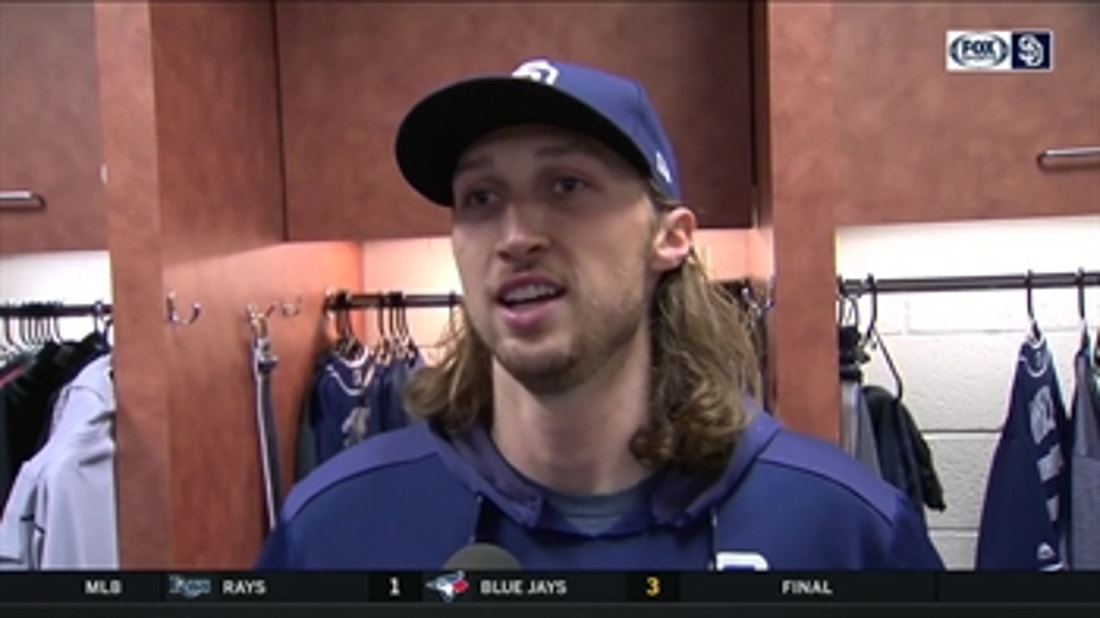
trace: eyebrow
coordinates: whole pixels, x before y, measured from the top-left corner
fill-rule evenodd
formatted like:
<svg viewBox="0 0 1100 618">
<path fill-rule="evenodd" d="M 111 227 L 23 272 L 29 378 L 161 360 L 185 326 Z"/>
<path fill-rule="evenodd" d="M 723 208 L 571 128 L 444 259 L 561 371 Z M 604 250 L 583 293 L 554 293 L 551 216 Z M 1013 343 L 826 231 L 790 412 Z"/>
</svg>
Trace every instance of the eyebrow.
<svg viewBox="0 0 1100 618">
<path fill-rule="evenodd" d="M 537 158 L 558 158 L 572 154 L 585 154 L 596 158 L 601 161 L 606 161 L 603 153 L 588 143 L 578 140 L 540 147 L 536 152 Z M 491 157 L 483 155 L 460 160 L 456 167 L 454 175 L 458 175 L 466 172 L 493 166 Z"/>
</svg>

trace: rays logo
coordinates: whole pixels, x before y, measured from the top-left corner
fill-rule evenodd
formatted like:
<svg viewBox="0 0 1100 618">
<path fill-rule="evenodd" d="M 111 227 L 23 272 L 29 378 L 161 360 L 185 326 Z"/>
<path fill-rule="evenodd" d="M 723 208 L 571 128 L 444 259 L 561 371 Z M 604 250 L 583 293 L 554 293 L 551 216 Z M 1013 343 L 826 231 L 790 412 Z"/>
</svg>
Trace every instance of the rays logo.
<svg viewBox="0 0 1100 618">
<path fill-rule="evenodd" d="M 169 594 L 181 597 L 190 600 L 212 593 L 212 585 L 210 579 L 200 578 L 188 578 L 178 575 L 169 575 Z"/>
<path fill-rule="evenodd" d="M 437 592 L 445 602 L 451 602 L 458 596 L 466 592 L 469 588 L 469 584 L 465 577 L 464 571 L 458 571 L 454 573 L 440 576 L 428 582 L 425 586 L 429 589 Z"/>
</svg>

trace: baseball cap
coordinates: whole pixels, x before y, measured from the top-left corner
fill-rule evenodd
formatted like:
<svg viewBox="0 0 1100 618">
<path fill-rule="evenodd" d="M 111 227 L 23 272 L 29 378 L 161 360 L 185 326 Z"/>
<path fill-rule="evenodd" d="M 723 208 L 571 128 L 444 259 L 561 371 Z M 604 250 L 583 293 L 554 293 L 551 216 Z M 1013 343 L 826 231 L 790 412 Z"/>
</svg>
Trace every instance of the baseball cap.
<svg viewBox="0 0 1100 618">
<path fill-rule="evenodd" d="M 598 140 L 616 152 L 646 177 L 654 179 L 669 198 L 681 199 L 677 166 L 672 147 L 643 86 L 634 80 L 590 67 L 543 58 L 524 61 L 509 74 L 486 75 L 455 82 L 428 95 L 413 106 L 398 128 L 395 148 L 397 162 L 402 174 L 412 187 L 434 204 L 453 207 L 452 180 L 460 156 L 473 143 L 495 130 L 527 123 L 545 124 L 574 130 Z"/>
</svg>

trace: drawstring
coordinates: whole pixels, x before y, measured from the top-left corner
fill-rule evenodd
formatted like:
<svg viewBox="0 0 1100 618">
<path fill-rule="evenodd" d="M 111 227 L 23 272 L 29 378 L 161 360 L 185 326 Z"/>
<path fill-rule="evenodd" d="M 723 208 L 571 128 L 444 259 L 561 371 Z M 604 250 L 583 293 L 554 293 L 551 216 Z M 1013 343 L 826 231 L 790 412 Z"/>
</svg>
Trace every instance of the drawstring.
<svg viewBox="0 0 1100 618">
<path fill-rule="evenodd" d="M 718 517 L 717 508 L 713 506 L 710 509 L 710 550 L 706 570 L 709 571 L 716 571 L 716 566 L 715 560 L 718 554 L 717 544 L 718 528 Z"/>
<path fill-rule="evenodd" d="M 478 492 L 475 497 L 476 501 L 474 522 L 468 542 L 468 546 L 479 542 L 481 522 L 483 509 L 484 496 Z"/>
</svg>

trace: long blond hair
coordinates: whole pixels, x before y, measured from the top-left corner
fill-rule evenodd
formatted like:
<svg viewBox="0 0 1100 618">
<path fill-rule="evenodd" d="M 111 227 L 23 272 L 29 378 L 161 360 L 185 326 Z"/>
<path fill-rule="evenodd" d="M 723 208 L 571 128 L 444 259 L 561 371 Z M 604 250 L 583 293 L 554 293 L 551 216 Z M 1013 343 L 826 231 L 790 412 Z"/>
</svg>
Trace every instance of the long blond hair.
<svg viewBox="0 0 1100 618">
<path fill-rule="evenodd" d="M 734 299 L 710 279 L 704 266 L 693 250 L 681 266 L 662 275 L 655 288 L 649 313 L 652 354 L 648 424 L 637 431 L 631 443 L 631 451 L 642 464 L 655 469 L 671 465 L 698 472 L 715 474 L 725 468 L 738 436 L 749 421 L 742 396 L 759 396 L 761 382 L 752 341 L 752 322 Z M 448 434 L 459 435 L 476 423 L 490 423 L 492 414 L 492 352 L 474 330 L 467 315 L 460 310 L 456 312 L 442 341 L 443 352 L 439 362 L 414 374 L 402 392 L 406 408 L 413 416 L 435 419 Z M 678 206 L 650 186 L 651 200 L 659 212 Z"/>
</svg>

